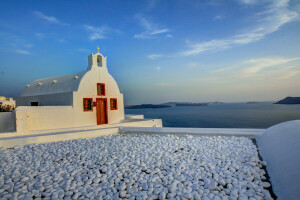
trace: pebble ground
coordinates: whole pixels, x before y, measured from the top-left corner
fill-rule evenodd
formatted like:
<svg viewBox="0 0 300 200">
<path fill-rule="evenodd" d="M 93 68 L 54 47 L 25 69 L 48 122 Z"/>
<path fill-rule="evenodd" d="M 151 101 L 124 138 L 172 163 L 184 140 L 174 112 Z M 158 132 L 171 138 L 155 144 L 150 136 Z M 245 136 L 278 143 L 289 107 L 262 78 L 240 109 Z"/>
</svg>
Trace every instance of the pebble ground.
<svg viewBox="0 0 300 200">
<path fill-rule="evenodd" d="M 263 167 L 267 164 L 259 159 L 256 147 L 250 139 L 242 137 L 223 137 L 219 136 L 207 137 L 179 136 L 115 135 L 88 139 L 83 139 L 43 144 L 35 144 L 0 150 L 0 199 L 129 199 L 201 199 L 205 200 L 212 199 L 252 199 L 272 199 L 268 190 L 270 186 L 266 179 Z"/>
</svg>

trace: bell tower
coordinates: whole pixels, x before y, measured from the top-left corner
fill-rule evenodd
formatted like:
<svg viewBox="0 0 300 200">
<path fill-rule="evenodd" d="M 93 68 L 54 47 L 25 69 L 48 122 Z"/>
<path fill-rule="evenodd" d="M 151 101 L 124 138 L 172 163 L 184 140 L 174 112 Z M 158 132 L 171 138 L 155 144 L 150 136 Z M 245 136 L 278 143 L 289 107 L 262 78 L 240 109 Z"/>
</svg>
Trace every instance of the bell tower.
<svg viewBox="0 0 300 200">
<path fill-rule="evenodd" d="M 108 70 L 107 69 L 107 65 L 106 58 L 108 57 L 104 57 L 99 51 L 100 49 L 97 45 L 97 53 L 95 54 L 91 53 L 88 58 L 88 70 L 91 70 L 100 68 Z"/>
</svg>

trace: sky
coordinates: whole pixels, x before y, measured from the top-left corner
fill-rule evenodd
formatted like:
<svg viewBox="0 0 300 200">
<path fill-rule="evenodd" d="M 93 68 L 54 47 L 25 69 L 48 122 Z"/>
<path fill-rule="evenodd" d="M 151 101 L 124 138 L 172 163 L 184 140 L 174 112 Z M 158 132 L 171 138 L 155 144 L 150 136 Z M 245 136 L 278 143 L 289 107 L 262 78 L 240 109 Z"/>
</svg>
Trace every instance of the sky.
<svg viewBox="0 0 300 200">
<path fill-rule="evenodd" d="M 86 70 L 88 63 L 88 56 L 91 52 L 96 53 L 98 44 L 102 54 L 107 57 L 108 69 L 117 82 L 124 97 L 125 104 L 160 103 L 172 101 L 202 102 L 213 101 L 232 102 L 255 101 L 276 101 L 289 96 L 300 96 L 300 0 L 209 0 L 205 1 L 183 0 L 131 0 L 79 1 L 75 0 L 55 1 L 31 1 L 0 0 L 0 96 L 19 97 L 25 86 L 34 80 L 73 73 Z"/>
</svg>

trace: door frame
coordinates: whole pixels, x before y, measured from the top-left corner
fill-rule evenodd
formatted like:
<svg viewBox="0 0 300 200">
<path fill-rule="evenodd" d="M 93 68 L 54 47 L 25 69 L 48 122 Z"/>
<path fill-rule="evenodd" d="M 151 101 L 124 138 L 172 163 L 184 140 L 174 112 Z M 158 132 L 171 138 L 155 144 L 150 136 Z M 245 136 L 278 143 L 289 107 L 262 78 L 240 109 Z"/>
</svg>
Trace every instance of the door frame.
<svg viewBox="0 0 300 200">
<path fill-rule="evenodd" d="M 99 118 L 98 120 L 98 113 L 99 111 L 97 105 L 98 104 L 98 100 L 104 100 L 105 104 L 105 123 L 102 124 L 108 124 L 108 115 L 107 102 L 107 98 L 96 98 L 96 111 L 97 125 L 101 125 L 100 120 Z"/>
</svg>

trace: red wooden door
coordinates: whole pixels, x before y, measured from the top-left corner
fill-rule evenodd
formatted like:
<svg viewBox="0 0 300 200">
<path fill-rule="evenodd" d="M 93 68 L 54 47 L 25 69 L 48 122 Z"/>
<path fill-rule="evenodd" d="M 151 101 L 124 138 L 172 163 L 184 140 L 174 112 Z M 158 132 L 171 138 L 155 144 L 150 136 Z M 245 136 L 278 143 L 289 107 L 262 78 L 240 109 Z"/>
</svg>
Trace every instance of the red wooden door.
<svg viewBox="0 0 300 200">
<path fill-rule="evenodd" d="M 106 99 L 102 99 L 104 98 L 100 99 L 97 99 L 97 105 L 96 103 L 97 113 L 96 111 L 97 115 L 97 125 L 103 124 L 107 124 L 107 103 Z"/>
</svg>

